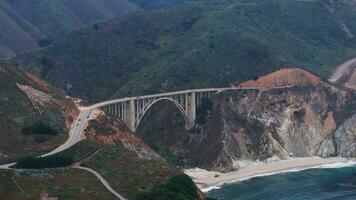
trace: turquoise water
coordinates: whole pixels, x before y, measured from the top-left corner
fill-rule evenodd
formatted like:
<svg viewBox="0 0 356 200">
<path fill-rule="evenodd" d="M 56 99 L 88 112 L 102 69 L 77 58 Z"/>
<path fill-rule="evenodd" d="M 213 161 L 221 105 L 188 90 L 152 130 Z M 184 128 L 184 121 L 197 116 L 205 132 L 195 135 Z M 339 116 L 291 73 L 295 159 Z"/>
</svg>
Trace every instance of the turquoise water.
<svg viewBox="0 0 356 200">
<path fill-rule="evenodd" d="M 210 197 L 214 197 L 220 200 L 356 200 L 356 166 L 353 167 L 313 169 L 297 172 L 284 173 L 270 176 L 259 177 L 236 183 L 223 185 L 220 189 L 212 190 L 206 194 Z"/>
</svg>

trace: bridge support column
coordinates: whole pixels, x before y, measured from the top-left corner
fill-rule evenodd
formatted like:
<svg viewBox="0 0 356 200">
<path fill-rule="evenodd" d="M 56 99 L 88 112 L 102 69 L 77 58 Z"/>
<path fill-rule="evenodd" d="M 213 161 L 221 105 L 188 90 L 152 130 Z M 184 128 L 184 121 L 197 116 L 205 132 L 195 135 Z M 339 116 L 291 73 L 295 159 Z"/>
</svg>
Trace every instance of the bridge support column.
<svg viewBox="0 0 356 200">
<path fill-rule="evenodd" d="M 134 100 L 129 100 L 131 101 L 127 102 L 124 103 L 129 105 L 126 105 L 126 109 L 125 113 L 126 111 L 125 123 L 130 130 L 134 132 L 135 132 L 136 126 L 135 128 L 136 120 L 135 113 L 136 113 L 135 109 L 135 105 Z"/>
<path fill-rule="evenodd" d="M 186 111 L 188 120 L 185 125 L 186 128 L 189 129 L 193 128 L 195 124 L 196 114 L 196 95 L 193 91 L 193 93 L 190 93 L 186 94 Z"/>
</svg>

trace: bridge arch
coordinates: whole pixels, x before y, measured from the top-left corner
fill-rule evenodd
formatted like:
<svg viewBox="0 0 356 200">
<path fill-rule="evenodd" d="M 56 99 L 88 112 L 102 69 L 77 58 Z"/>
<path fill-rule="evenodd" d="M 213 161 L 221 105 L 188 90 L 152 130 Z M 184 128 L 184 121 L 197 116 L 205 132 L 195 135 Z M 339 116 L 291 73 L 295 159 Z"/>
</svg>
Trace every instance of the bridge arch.
<svg viewBox="0 0 356 200">
<path fill-rule="evenodd" d="M 143 109 L 141 113 L 139 113 L 139 115 L 136 120 L 135 129 L 137 129 L 140 123 L 146 114 L 150 109 L 152 106 L 159 102 L 164 101 L 168 101 L 174 104 L 178 109 L 182 115 L 185 121 L 185 124 L 186 128 L 189 128 L 191 121 L 190 123 L 189 118 L 186 112 L 181 104 L 175 100 L 169 97 L 161 97 L 163 98 L 156 99 L 147 104 Z"/>
<path fill-rule="evenodd" d="M 197 107 L 201 104 L 204 98 L 210 98 L 212 94 L 219 93 L 226 90 L 237 89 L 242 89 L 240 88 L 208 88 L 204 89 L 187 90 L 157 94 L 141 96 L 120 98 L 121 99 L 115 99 L 102 102 L 89 106 L 88 109 L 94 109 L 98 108 L 104 111 L 104 112 L 115 116 L 125 123 L 128 128 L 132 131 L 135 132 L 137 128 L 149 109 L 155 104 L 160 101 L 166 100 L 174 104 L 178 108 L 182 115 L 185 121 L 185 128 L 190 129 L 194 127 L 196 116 L 196 111 Z"/>
</svg>

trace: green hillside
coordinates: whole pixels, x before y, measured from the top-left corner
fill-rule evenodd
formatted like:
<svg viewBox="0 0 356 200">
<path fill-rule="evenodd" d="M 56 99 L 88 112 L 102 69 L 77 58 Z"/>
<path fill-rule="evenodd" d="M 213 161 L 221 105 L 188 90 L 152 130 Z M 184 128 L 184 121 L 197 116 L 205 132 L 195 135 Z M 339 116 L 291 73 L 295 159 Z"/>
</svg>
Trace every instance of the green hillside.
<svg viewBox="0 0 356 200">
<path fill-rule="evenodd" d="M 332 3 L 321 1 L 317 2 L 286 0 L 248 0 L 229 3 L 212 3 L 192 2 L 176 8 L 162 11 L 134 13 L 109 22 L 94 25 L 67 35 L 66 37 L 56 42 L 50 47 L 33 53 L 20 55 L 16 59 L 20 65 L 25 66 L 45 79 L 65 90 L 71 95 L 81 97 L 93 102 L 120 96 L 143 94 L 187 88 L 215 86 L 224 86 L 256 77 L 283 67 L 299 67 L 310 71 L 324 78 L 332 71 L 335 66 L 356 54 L 356 25 L 354 21 L 356 13 L 352 6 L 339 2 Z"/>
<path fill-rule="evenodd" d="M 12 56 L 17 53 L 32 50 L 36 48 L 48 45 L 54 40 L 59 38 L 69 31 L 76 30 L 94 22 L 107 20 L 136 11 L 148 9 L 148 10 L 164 8 L 172 6 L 182 2 L 181 0 L 172 0 L 168 1 L 164 0 L 142 1 L 118 0 L 38 0 L 2 0 L 0 4 L 0 58 L 6 58 Z"/>
</svg>

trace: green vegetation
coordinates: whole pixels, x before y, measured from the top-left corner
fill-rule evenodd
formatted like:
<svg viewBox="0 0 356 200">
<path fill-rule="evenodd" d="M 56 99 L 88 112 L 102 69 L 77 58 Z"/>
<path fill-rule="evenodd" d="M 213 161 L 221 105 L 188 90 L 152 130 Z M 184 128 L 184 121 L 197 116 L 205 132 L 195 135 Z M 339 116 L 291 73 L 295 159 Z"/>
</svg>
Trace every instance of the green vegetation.
<svg viewBox="0 0 356 200">
<path fill-rule="evenodd" d="M 91 155 L 100 148 L 100 145 L 95 142 L 88 140 L 84 140 L 73 146 L 57 154 L 50 156 L 42 158 L 43 157 L 27 157 L 18 159 L 17 163 L 16 168 L 35 169 L 51 168 L 64 167 L 70 166 L 72 163 L 80 161 Z"/>
<path fill-rule="evenodd" d="M 46 49 L 19 56 L 15 59 L 24 66 L 46 78 L 72 95 L 79 96 L 91 102 L 95 102 L 121 96 L 144 94 L 182 89 L 215 86 L 225 86 L 257 77 L 284 67 L 297 67 L 305 69 L 323 78 L 327 78 L 333 68 L 356 54 L 356 38 L 349 37 L 342 27 L 344 23 L 350 32 L 356 33 L 355 14 L 353 7 L 340 1 L 321 1 L 313 2 L 289 0 L 237 0 L 210 3 L 206 1 L 190 2 L 176 8 L 157 12 L 143 12 L 131 14 L 111 21 L 98 24 L 99 29 L 95 30 L 92 26 L 69 34 Z M 47 60 L 52 64 L 41 63 L 42 58 Z M 70 83 L 72 87 L 68 87 L 65 83 Z"/>
<path fill-rule="evenodd" d="M 88 139 L 86 140 L 80 141 L 80 142 L 66 150 L 55 155 L 57 155 L 65 157 L 69 157 L 75 162 L 82 160 L 91 155 L 99 149 L 100 149 L 101 145 L 95 142 Z"/>
<path fill-rule="evenodd" d="M 38 121 L 30 125 L 25 127 L 22 129 L 22 133 L 28 135 L 49 135 L 54 136 L 52 135 L 57 135 L 58 131 L 54 129 L 50 126 L 46 124 L 42 121 Z"/>
<path fill-rule="evenodd" d="M 16 166 L 15 164 L 15 168 L 26 169 L 34 169 L 53 168 L 66 167 L 71 165 L 74 161 L 71 156 L 54 155 L 52 156 L 34 158 L 36 157 L 28 157 L 22 158 L 18 160 Z"/>
<path fill-rule="evenodd" d="M 155 151 L 156 152 L 166 160 L 166 161 L 174 166 L 182 168 L 188 168 L 193 166 L 192 164 L 187 161 L 186 160 L 183 156 L 174 154 L 164 149 L 164 147 L 160 147 L 162 148 L 153 148 Z M 152 146 L 150 145 L 151 149 L 153 145 Z"/>
<path fill-rule="evenodd" d="M 165 184 L 163 184 L 156 186 L 149 192 L 137 194 L 133 199 L 136 200 L 165 200 L 169 199 L 170 200 L 196 200 L 198 199 L 198 195 L 197 188 L 190 177 L 184 174 L 179 174 L 169 179 L 169 181 Z"/>
<path fill-rule="evenodd" d="M 207 120 L 208 112 L 212 110 L 214 105 L 213 100 L 210 98 L 204 98 L 202 101 L 201 105 L 197 108 L 197 112 L 196 121 L 194 121 L 198 124 L 202 124 L 201 125 L 205 124 Z"/>
</svg>

